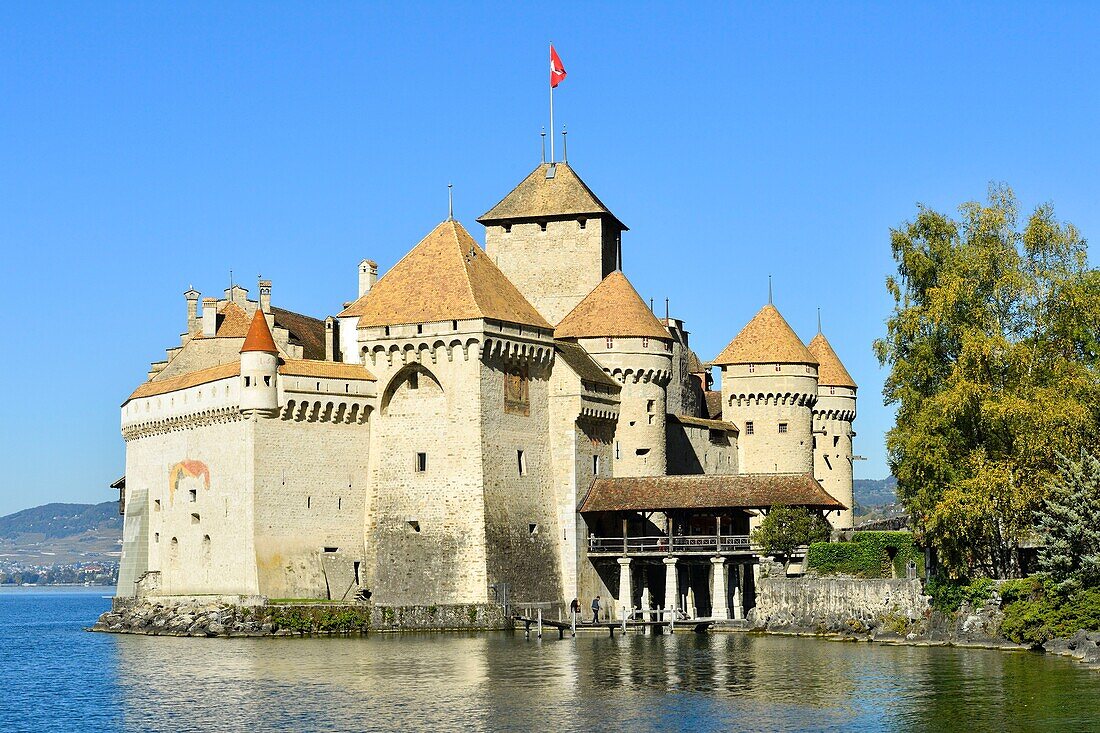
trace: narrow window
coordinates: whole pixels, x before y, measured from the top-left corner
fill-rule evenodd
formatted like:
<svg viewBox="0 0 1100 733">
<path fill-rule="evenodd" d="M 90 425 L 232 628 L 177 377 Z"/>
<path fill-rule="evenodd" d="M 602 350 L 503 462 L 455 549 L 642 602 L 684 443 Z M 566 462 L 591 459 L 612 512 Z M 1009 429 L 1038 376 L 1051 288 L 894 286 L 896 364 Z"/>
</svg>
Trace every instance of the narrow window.
<svg viewBox="0 0 1100 733">
<path fill-rule="evenodd" d="M 541 232 L 545 232 L 547 228 L 547 224 L 544 220 L 543 222 L 540 222 L 540 230 Z"/>
<path fill-rule="evenodd" d="M 458 324 L 457 320 L 452 320 L 452 329 L 455 331 L 459 330 L 458 329 Z"/>
<path fill-rule="evenodd" d="M 418 372 L 413 372 L 409 374 L 408 383 L 409 389 L 414 390 L 418 389 L 419 383 L 418 376 Z"/>
<path fill-rule="evenodd" d="M 338 551 L 338 547 L 324 547 L 323 550 L 326 553 L 335 553 Z"/>
<path fill-rule="evenodd" d="M 615 446 L 615 459 L 617 460 L 621 458 L 621 454 L 620 445 L 619 441 L 616 441 Z"/>
<path fill-rule="evenodd" d="M 350 393 L 350 385 L 347 383 L 345 383 L 345 393 Z"/>
<path fill-rule="evenodd" d="M 647 400 L 647 411 L 649 414 L 653 414 L 655 410 L 655 400 Z"/>
<path fill-rule="evenodd" d="M 390 328 L 389 326 L 385 326 L 384 331 L 385 336 L 390 336 Z"/>
<path fill-rule="evenodd" d="M 200 523 L 200 515 L 197 513 L 192 513 L 190 516 L 191 520 L 191 524 L 195 525 Z"/>
<path fill-rule="evenodd" d="M 642 347 L 644 348 L 648 348 L 649 344 L 649 338 L 647 337 L 642 337 Z"/>
<path fill-rule="evenodd" d="M 600 459 L 598 455 L 592 455 L 592 471 L 594 476 L 599 476 L 599 469 Z"/>
<path fill-rule="evenodd" d="M 246 388 L 247 387 L 251 386 L 251 377 L 247 376 L 246 375 L 244 379 L 245 383 Z"/>
<path fill-rule="evenodd" d="M 417 333 L 422 335 L 423 331 L 423 325 L 418 323 L 417 328 Z"/>
<path fill-rule="evenodd" d="M 788 425 L 786 422 L 780 422 L 778 425 L 778 432 L 782 434 L 783 433 L 787 433 Z"/>
<path fill-rule="evenodd" d="M 833 446 L 836 447 L 838 446 L 840 436 L 834 436 L 833 439 Z"/>
<path fill-rule="evenodd" d="M 156 499 L 155 501 L 154 499 L 154 510 L 158 512 L 161 511 L 161 501 L 160 499 Z"/>
<path fill-rule="evenodd" d="M 528 527 L 529 531 L 529 535 L 533 536 L 538 534 L 539 528 L 537 523 L 529 523 Z"/>
<path fill-rule="evenodd" d="M 271 377 L 269 376 L 264 376 L 264 382 L 266 386 L 271 386 Z"/>
<path fill-rule="evenodd" d="M 338 500 L 338 509 L 339 511 L 342 507 L 342 497 L 339 497 Z"/>
<path fill-rule="evenodd" d="M 156 534 L 155 532 L 154 539 L 155 543 L 159 543 L 159 538 L 160 536 L 158 531 Z"/>
<path fill-rule="evenodd" d="M 316 383 L 316 390 L 319 391 L 320 391 L 321 387 L 321 383 L 319 381 L 317 382 Z"/>
<path fill-rule="evenodd" d="M 189 502 L 193 503 L 197 501 L 197 489 L 192 489 L 188 491 L 189 497 Z"/>
<path fill-rule="evenodd" d="M 748 364 L 748 372 L 751 373 L 755 373 L 755 364 Z"/>
<path fill-rule="evenodd" d="M 307 496 L 307 509 L 311 508 L 311 497 L 309 496 Z"/>
<path fill-rule="evenodd" d="M 579 228 L 583 230 L 584 229 L 586 228 L 586 219 L 580 219 L 579 222 Z"/>
<path fill-rule="evenodd" d="M 511 224 L 506 224 L 502 226 L 503 231 L 507 234 L 511 232 L 512 226 Z"/>
<path fill-rule="evenodd" d="M 613 337 L 607 337 L 606 340 L 606 348 L 610 349 L 614 347 L 614 341 Z"/>
<path fill-rule="evenodd" d="M 751 421 L 747 421 L 745 424 L 745 432 L 748 436 L 754 434 L 754 423 Z"/>
<path fill-rule="evenodd" d="M 427 463 L 427 455 L 423 452 L 417 452 L 415 455 L 415 472 L 421 473 L 426 471 Z"/>
<path fill-rule="evenodd" d="M 525 453 L 523 450 L 517 450 L 517 465 L 519 476 L 527 476 L 527 467 Z"/>
<path fill-rule="evenodd" d="M 407 519 L 407 525 L 416 533 L 420 533 L 421 529 L 419 522 L 415 519 Z"/>
<path fill-rule="evenodd" d="M 830 386 L 830 393 L 831 395 L 835 395 L 835 387 Z"/>
<path fill-rule="evenodd" d="M 776 372 L 780 372 L 781 370 L 781 366 L 780 364 L 776 364 L 775 366 L 775 370 Z"/>
</svg>

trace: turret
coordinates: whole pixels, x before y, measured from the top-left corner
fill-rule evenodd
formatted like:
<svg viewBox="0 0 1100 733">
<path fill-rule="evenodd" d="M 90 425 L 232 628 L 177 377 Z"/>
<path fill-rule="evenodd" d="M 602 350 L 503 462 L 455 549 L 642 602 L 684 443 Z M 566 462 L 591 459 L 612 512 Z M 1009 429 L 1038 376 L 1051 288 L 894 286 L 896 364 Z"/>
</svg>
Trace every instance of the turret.
<svg viewBox="0 0 1100 733">
<path fill-rule="evenodd" d="M 622 384 L 620 413 L 615 433 L 613 472 L 615 476 L 652 476 L 666 474 L 666 437 L 667 389 L 672 373 L 672 339 L 667 329 L 657 320 L 622 272 L 616 271 L 610 274 L 559 323 L 554 337 L 578 342 L 605 371 Z"/>
<path fill-rule="evenodd" d="M 278 411 L 279 406 L 277 385 L 278 369 L 278 351 L 264 313 L 261 309 L 256 309 L 240 352 L 241 368 L 241 388 L 240 409 L 242 413 L 271 415 Z"/>
<path fill-rule="evenodd" d="M 724 420 L 735 423 L 739 429 L 739 464 L 743 473 L 810 473 L 813 469 L 812 410 L 818 395 L 818 362 L 775 307 L 769 302 L 742 330 L 715 359 L 713 364 L 721 368 L 722 414 Z"/>
<path fill-rule="evenodd" d="M 819 362 L 818 399 L 813 411 L 814 447 L 814 476 L 829 493 L 849 508 L 839 514 L 830 514 L 829 519 L 835 528 L 844 529 L 853 527 L 853 438 L 855 434 L 851 427 L 856 415 L 856 384 L 823 334 L 819 332 L 809 344 L 808 349 Z"/>
</svg>

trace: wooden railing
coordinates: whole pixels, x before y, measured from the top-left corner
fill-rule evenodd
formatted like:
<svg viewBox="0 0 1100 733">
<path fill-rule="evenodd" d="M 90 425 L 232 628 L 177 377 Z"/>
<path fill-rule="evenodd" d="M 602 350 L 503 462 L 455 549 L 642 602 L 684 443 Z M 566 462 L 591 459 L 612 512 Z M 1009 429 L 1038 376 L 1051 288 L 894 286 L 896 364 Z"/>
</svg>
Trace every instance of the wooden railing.
<svg viewBox="0 0 1100 733">
<path fill-rule="evenodd" d="M 749 552 L 753 550 L 749 535 L 676 535 L 671 537 L 665 536 L 637 537 L 590 537 L 588 541 L 588 554 L 616 554 L 620 555 L 645 554 L 698 553 Z"/>
</svg>

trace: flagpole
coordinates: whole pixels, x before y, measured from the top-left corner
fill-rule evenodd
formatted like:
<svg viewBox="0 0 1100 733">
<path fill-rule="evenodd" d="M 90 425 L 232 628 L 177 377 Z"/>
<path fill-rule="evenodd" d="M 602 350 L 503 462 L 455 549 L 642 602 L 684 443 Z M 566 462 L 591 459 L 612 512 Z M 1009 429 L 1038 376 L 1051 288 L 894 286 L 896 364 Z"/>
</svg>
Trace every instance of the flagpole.
<svg viewBox="0 0 1100 733">
<path fill-rule="evenodd" d="M 551 154 L 550 161 L 552 165 L 556 162 L 555 153 L 555 142 L 553 104 L 553 92 L 552 73 L 548 75 L 549 85 L 549 97 L 550 129 Z M 551 41 L 550 45 L 551 53 L 553 48 Z"/>
</svg>

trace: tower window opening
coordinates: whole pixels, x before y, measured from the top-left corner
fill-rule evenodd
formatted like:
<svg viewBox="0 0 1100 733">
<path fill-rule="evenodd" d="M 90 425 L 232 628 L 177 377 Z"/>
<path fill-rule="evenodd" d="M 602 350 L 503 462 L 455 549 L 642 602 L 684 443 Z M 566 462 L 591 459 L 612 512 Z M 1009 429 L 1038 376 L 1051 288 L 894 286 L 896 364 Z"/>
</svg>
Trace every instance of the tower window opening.
<svg viewBox="0 0 1100 733">
<path fill-rule="evenodd" d="M 835 447 L 838 445 L 840 436 L 834 436 L 833 439 L 833 447 Z"/>
<path fill-rule="evenodd" d="M 781 366 L 780 364 L 776 364 L 775 366 L 775 370 L 776 372 L 780 372 L 781 370 Z"/>
<path fill-rule="evenodd" d="M 836 391 L 836 388 L 832 386 L 828 389 L 830 389 L 830 395 L 835 395 Z"/>
<path fill-rule="evenodd" d="M 160 535 L 158 531 L 157 533 L 154 534 L 154 541 L 157 543 L 159 543 L 159 539 Z"/>
<path fill-rule="evenodd" d="M 649 338 L 647 337 L 642 337 L 642 347 L 644 348 L 648 348 L 649 344 Z"/>
<path fill-rule="evenodd" d="M 417 390 L 419 386 L 418 373 L 413 371 L 409 376 L 408 381 L 408 385 L 410 390 Z"/>
<path fill-rule="evenodd" d="M 748 364 L 748 372 L 751 373 L 755 373 L 755 366 L 757 365 L 749 363 L 751 364 Z"/>
<path fill-rule="evenodd" d="M 511 232 L 512 226 L 511 224 L 504 224 L 506 225 L 502 225 L 503 232 L 507 234 Z"/>
<path fill-rule="evenodd" d="M 415 519 L 407 519 L 407 525 L 416 533 L 420 533 L 421 529 L 419 522 Z"/>
<path fill-rule="evenodd" d="M 161 501 L 160 499 L 156 499 L 155 501 L 154 499 L 154 510 L 158 512 L 161 511 Z"/>
<path fill-rule="evenodd" d="M 452 320 L 452 330 L 457 331 L 458 329 L 458 324 L 457 320 Z"/>
<path fill-rule="evenodd" d="M 521 476 L 527 476 L 527 466 L 525 452 L 524 450 L 517 450 L 517 462 L 518 474 Z"/>
<path fill-rule="evenodd" d="M 594 476 L 599 476 L 600 459 L 599 455 L 592 455 L 592 472 Z"/>
<path fill-rule="evenodd" d="M 748 436 L 754 434 L 754 423 L 751 421 L 747 421 L 745 424 L 745 432 Z"/>
<path fill-rule="evenodd" d="M 539 528 L 538 523 L 529 523 L 528 525 L 529 535 L 534 536 L 538 534 Z"/>
<path fill-rule="evenodd" d="M 342 497 L 338 497 L 338 510 L 342 509 Z"/>
<path fill-rule="evenodd" d="M 328 553 L 335 553 L 338 551 L 338 547 L 329 547 L 327 546 L 323 548 L 323 552 Z"/>
<path fill-rule="evenodd" d="M 655 400 L 647 400 L 647 413 L 653 414 L 655 409 Z"/>
<path fill-rule="evenodd" d="M 788 432 L 788 423 L 784 422 L 780 422 L 778 425 L 778 432 L 782 434 Z"/>
<path fill-rule="evenodd" d="M 384 327 L 384 332 L 385 336 L 390 336 L 390 329 L 389 325 Z"/>
<path fill-rule="evenodd" d="M 539 223 L 541 232 L 545 232 L 547 229 L 547 222 L 543 221 Z"/>
<path fill-rule="evenodd" d="M 616 440 L 615 445 L 615 460 L 621 459 L 621 449 L 620 442 Z"/>
<path fill-rule="evenodd" d="M 610 349 L 614 347 L 614 341 L 613 337 L 607 337 L 606 340 L 606 348 Z"/>
<path fill-rule="evenodd" d="M 246 375 L 244 379 L 245 385 L 245 387 L 250 387 L 251 385 L 251 377 L 247 376 Z"/>
<path fill-rule="evenodd" d="M 200 524 L 200 515 L 197 513 L 190 514 L 191 524 Z"/>
<path fill-rule="evenodd" d="M 271 385 L 271 377 L 269 376 L 265 376 L 263 377 L 265 385 L 266 386 L 270 387 Z"/>
<path fill-rule="evenodd" d="M 307 509 L 311 508 L 311 497 L 309 496 L 307 496 Z"/>
<path fill-rule="evenodd" d="M 579 222 L 579 228 L 583 230 L 584 229 L 586 228 L 586 219 L 581 218 L 583 219 L 579 219 L 578 224 Z"/>
<path fill-rule="evenodd" d="M 422 335 L 423 331 L 423 325 L 418 323 L 417 328 L 417 333 Z"/>
<path fill-rule="evenodd" d="M 416 452 L 415 457 L 414 468 L 415 472 L 420 473 L 426 472 L 427 466 L 427 454 L 424 452 Z"/>
<path fill-rule="evenodd" d="M 192 489 L 188 491 L 189 497 L 189 502 L 193 503 L 197 501 L 197 489 Z"/>
<path fill-rule="evenodd" d="M 317 382 L 316 383 L 316 390 L 319 391 L 320 391 L 321 387 L 321 383 L 319 381 Z"/>
</svg>

